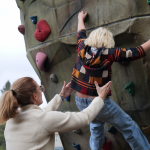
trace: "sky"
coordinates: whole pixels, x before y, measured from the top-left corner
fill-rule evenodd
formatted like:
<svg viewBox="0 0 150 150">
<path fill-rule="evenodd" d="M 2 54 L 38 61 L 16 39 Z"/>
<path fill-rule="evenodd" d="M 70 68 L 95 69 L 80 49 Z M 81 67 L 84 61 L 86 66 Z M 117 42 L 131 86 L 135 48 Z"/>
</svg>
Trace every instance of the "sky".
<svg viewBox="0 0 150 150">
<path fill-rule="evenodd" d="M 26 50 L 25 46 L 24 37 L 18 30 L 18 26 L 21 25 L 20 15 L 20 11 L 17 5 L 15 0 L 4 1 L 4 0 L 0 2 L 0 21 L 1 19 L 0 28 L 1 29 L 0 36 L 0 89 L 2 89 L 7 81 L 9 80 L 11 84 L 16 80 L 19 78 L 27 76 L 31 77 L 40 85 L 41 83 L 36 73 L 26 57 Z M 44 107 L 47 103 L 43 93 L 43 104 L 39 107 Z M 1 92 L 0 95 L 1 97 Z"/>
</svg>

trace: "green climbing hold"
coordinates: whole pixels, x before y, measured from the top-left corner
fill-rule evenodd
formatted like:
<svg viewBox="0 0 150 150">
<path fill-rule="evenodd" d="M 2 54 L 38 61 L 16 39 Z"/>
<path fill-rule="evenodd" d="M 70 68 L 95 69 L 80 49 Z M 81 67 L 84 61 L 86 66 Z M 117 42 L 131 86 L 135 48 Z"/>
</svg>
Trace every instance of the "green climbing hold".
<svg viewBox="0 0 150 150">
<path fill-rule="evenodd" d="M 147 3 L 150 4 L 150 0 L 147 0 Z"/>
<path fill-rule="evenodd" d="M 130 92 L 128 93 L 132 96 L 134 96 L 134 85 L 132 81 L 131 81 L 127 84 L 126 85 L 124 88 L 127 92 Z"/>
</svg>

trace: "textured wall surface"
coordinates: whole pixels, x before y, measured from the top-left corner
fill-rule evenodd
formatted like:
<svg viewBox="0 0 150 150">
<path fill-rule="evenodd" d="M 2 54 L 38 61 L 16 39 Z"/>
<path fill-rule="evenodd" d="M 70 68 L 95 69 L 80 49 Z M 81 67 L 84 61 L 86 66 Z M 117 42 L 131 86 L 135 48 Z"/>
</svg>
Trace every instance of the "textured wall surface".
<svg viewBox="0 0 150 150">
<path fill-rule="evenodd" d="M 25 27 L 25 33 L 24 37 L 28 59 L 41 80 L 41 82 L 46 88 L 45 95 L 48 102 L 55 94 L 60 92 L 64 80 L 69 82 L 71 78 L 71 74 L 76 60 L 76 47 L 77 25 L 77 16 L 79 11 L 84 7 L 84 10 L 89 14 L 86 20 L 85 24 L 87 31 L 87 35 L 93 30 L 101 26 L 108 28 L 113 33 L 117 47 L 134 47 L 140 45 L 149 39 L 150 31 L 149 27 L 150 23 L 150 7 L 147 3 L 147 0 L 23 0 L 25 1 L 16 0 L 17 4 L 20 9 L 21 22 Z M 148 52 L 145 58 L 131 62 L 127 65 L 123 66 L 118 63 L 113 63 L 112 72 L 113 72 L 112 83 L 112 91 L 113 95 L 111 97 L 118 105 L 136 121 L 140 128 L 150 126 L 150 58 L 150 52 Z M 78 135 L 71 131 L 60 134 L 63 145 L 65 150 L 73 150 L 72 143 L 79 143 L 81 147 L 81 150 L 89 150 L 89 138 L 90 136 L 89 127 L 82 129 L 82 134 Z M 30 16 L 34 16 L 37 15 L 38 21 L 42 19 L 46 20 L 51 29 L 51 33 L 45 41 L 40 42 L 35 39 L 34 34 L 36 27 L 30 20 Z M 105 123 L 105 135 L 112 143 L 112 150 L 131 150 L 128 144 L 124 139 L 121 133 L 118 130 L 115 135 L 108 133 L 106 129 L 110 124 Z M 44 52 L 48 57 L 48 61 L 46 65 L 46 72 L 40 71 L 36 65 L 36 60 L 35 60 L 37 52 Z M 62 111 L 78 111 L 74 99 L 75 91 L 71 96 L 70 102 L 65 101 L 59 110 Z M 135 91 L 135 95 L 133 98 L 123 87 L 130 81 L 134 83 Z M 50 75 L 53 73 L 57 74 L 58 83 L 53 83 L 50 79 Z M 146 133 L 145 135 L 150 142 L 150 136 Z"/>
</svg>

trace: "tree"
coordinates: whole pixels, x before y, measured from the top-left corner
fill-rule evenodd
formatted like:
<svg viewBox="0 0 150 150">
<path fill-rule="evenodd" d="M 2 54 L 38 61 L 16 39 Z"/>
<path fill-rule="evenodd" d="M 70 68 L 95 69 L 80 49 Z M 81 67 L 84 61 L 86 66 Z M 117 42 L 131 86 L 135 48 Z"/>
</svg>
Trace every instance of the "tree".
<svg viewBox="0 0 150 150">
<path fill-rule="evenodd" d="M 6 145 L 4 135 L 5 123 L 4 125 L 0 125 L 0 150 L 6 150 Z"/>
<path fill-rule="evenodd" d="M 11 85 L 9 81 L 10 80 L 8 80 L 5 85 L 1 91 L 2 94 L 6 91 L 10 90 Z"/>
<path fill-rule="evenodd" d="M 0 125 L 0 150 L 6 150 L 6 145 L 4 136 L 5 124 L 4 125 Z M 0 90 L 2 94 L 6 91 L 10 90 L 11 85 L 9 81 L 8 80 L 2 90 Z"/>
</svg>

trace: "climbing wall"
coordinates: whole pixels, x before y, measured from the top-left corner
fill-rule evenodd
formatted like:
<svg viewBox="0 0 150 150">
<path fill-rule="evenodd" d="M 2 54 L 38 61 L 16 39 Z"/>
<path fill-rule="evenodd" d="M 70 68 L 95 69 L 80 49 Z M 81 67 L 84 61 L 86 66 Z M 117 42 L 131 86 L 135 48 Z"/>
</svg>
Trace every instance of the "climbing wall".
<svg viewBox="0 0 150 150">
<path fill-rule="evenodd" d="M 83 9 L 89 14 L 86 20 L 85 24 L 87 31 L 87 36 L 93 30 L 101 26 L 108 28 L 113 33 L 117 47 L 134 47 L 140 45 L 150 38 L 150 5 L 148 4 L 148 0 L 15 0 L 20 9 L 21 25 L 18 25 L 18 30 L 23 34 L 25 42 L 27 55 L 30 62 L 40 79 L 42 84 L 46 87 L 45 95 L 48 103 L 54 95 L 60 92 L 64 80 L 68 82 L 71 80 L 71 75 L 76 59 L 76 45 L 78 12 Z M 150 143 L 150 136 L 147 132 L 150 124 L 150 61 L 150 52 L 148 52 L 145 58 L 131 62 L 113 63 L 112 70 L 112 94 L 111 98 L 127 113 L 131 116 L 133 120 L 137 123 L 149 141 Z M 61 139 L 65 150 L 73 150 L 72 143 L 80 145 L 81 150 L 90 150 L 89 143 L 90 132 L 88 126 L 80 130 L 82 132 L 78 134 L 72 131 L 68 132 L 60 133 Z M 111 141 L 112 145 L 111 150 L 130 150 L 130 147 L 122 135 L 116 128 L 114 133 L 109 129 L 112 129 L 111 125 L 106 123 L 105 126 L 105 135 L 107 139 Z M 74 98 L 75 91 L 62 105 L 59 109 L 61 111 L 78 111 Z"/>
</svg>

